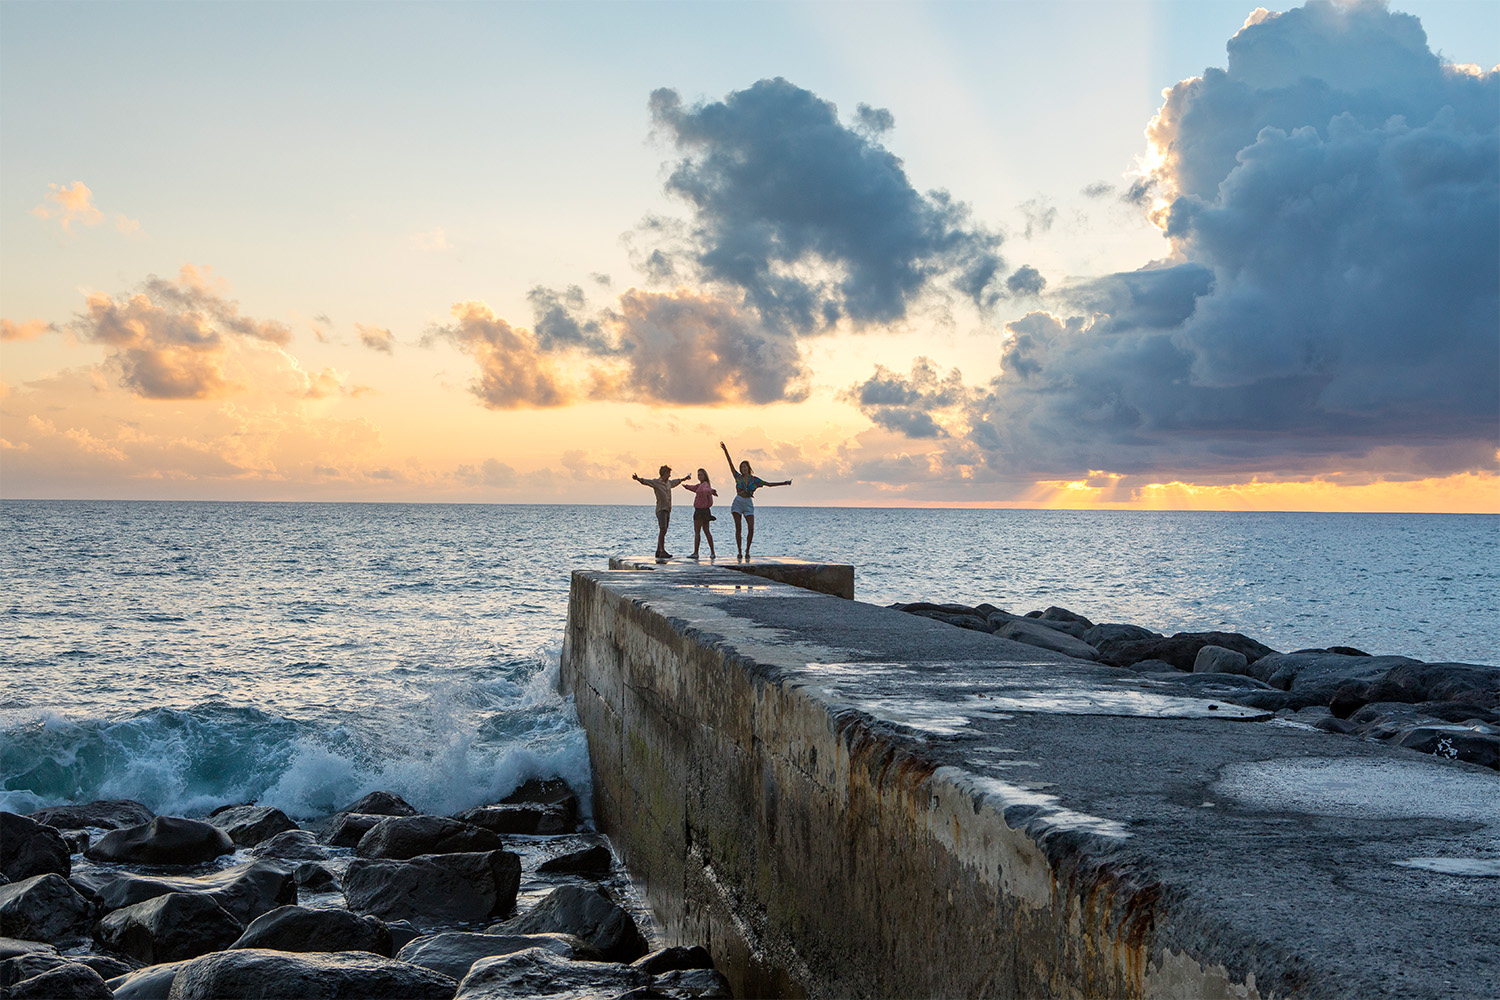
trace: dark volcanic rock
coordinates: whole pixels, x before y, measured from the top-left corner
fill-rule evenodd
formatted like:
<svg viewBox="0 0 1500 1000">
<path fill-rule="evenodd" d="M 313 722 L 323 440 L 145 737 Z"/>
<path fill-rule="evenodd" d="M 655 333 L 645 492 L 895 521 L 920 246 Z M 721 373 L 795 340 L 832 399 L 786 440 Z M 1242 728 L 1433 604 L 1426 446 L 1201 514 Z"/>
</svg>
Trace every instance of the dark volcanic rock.
<svg viewBox="0 0 1500 1000">
<path fill-rule="evenodd" d="M 85 855 L 91 860 L 153 865 L 195 865 L 233 852 L 233 844 L 227 834 L 209 823 L 183 818 L 158 816 L 145 825 L 113 830 L 103 836 Z"/>
<path fill-rule="evenodd" d="M 186 961 L 153 965 L 107 981 L 116 1000 L 169 1000 L 171 988 L 177 972 Z"/>
<path fill-rule="evenodd" d="M 454 819 L 483 829 L 497 836 L 504 834 L 531 835 L 554 835 L 572 832 L 577 828 L 576 815 L 564 806 L 534 803 L 515 803 L 479 807 L 456 814 Z"/>
<path fill-rule="evenodd" d="M 1309 692 L 1316 688 L 1327 688 L 1329 698 L 1344 684 L 1353 681 L 1372 681 L 1383 677 L 1393 667 L 1418 662 L 1404 657 L 1354 657 L 1328 652 L 1271 654 L 1256 661 L 1246 668 L 1245 672 L 1283 690 L 1298 690 Z"/>
<path fill-rule="evenodd" d="M 298 865 L 294 872 L 294 877 L 298 886 L 311 892 L 330 891 L 338 889 L 337 881 L 331 872 L 322 865 L 312 862 L 306 862 Z"/>
<path fill-rule="evenodd" d="M 632 967 L 642 970 L 654 976 L 677 970 L 706 969 L 714 967 L 708 951 L 700 946 L 674 946 L 657 950 L 631 963 Z"/>
<path fill-rule="evenodd" d="M 93 916 L 93 906 L 64 878 L 54 871 L 0 886 L 0 934 L 10 937 L 64 944 L 86 939 L 89 935 Z"/>
<path fill-rule="evenodd" d="M 387 817 L 376 814 L 346 813 L 337 814 L 324 823 L 318 836 L 321 843 L 334 847 L 351 848 L 356 846 L 362 837 Z"/>
<path fill-rule="evenodd" d="M 1193 673 L 1219 673 L 1244 674 L 1249 661 L 1241 652 L 1210 644 L 1201 648 L 1196 655 L 1192 668 Z"/>
<path fill-rule="evenodd" d="M 173 892 L 193 893 L 206 896 L 243 924 L 279 906 L 297 903 L 297 885 L 289 865 L 273 860 L 258 860 L 227 868 L 202 877 L 142 876 L 124 872 L 99 871 L 77 880 L 92 890 L 103 909 L 112 911 Z"/>
<path fill-rule="evenodd" d="M 9 882 L 17 882 L 37 875 L 56 873 L 66 878 L 71 872 L 70 847 L 56 829 L 25 816 L 7 812 L 0 812 L 0 871 Z"/>
<path fill-rule="evenodd" d="M 93 969 L 78 962 L 70 962 L 16 983 L 7 990 L 6 996 L 15 1000 L 107 1000 L 112 1000 L 113 995 L 103 978 Z"/>
<path fill-rule="evenodd" d="M 613 857 L 610 851 L 601 844 L 580 851 L 566 854 L 549 859 L 538 866 L 537 871 L 542 874 L 573 874 L 588 877 L 603 877 L 611 871 L 613 864 Z"/>
<path fill-rule="evenodd" d="M 244 926 L 205 894 L 174 892 L 114 911 L 98 922 L 98 939 L 108 948 L 150 964 L 186 959 L 227 948 L 240 936 Z"/>
<path fill-rule="evenodd" d="M 295 829 L 282 832 L 260 842 L 249 851 L 250 856 L 261 858 L 272 858 L 296 861 L 313 861 L 327 859 L 328 851 L 319 844 L 315 835 L 311 831 Z"/>
<path fill-rule="evenodd" d="M 1040 620 L 1076 624 L 1085 630 L 1094 627 L 1094 623 L 1086 617 L 1061 607 L 1055 606 L 1049 606 L 1039 616 Z"/>
<path fill-rule="evenodd" d="M 422 928 L 485 920 L 507 913 L 514 908 L 520 877 L 520 863 L 518 855 L 505 851 L 420 856 L 406 861 L 357 859 L 351 863 L 344 879 L 344 893 L 351 909 L 390 920 L 409 919 Z"/>
<path fill-rule="evenodd" d="M 1004 624 L 994 633 L 1000 637 L 1054 651 L 1080 659 L 1097 660 L 1100 653 L 1082 640 L 1044 624 L 1038 620 L 1018 619 Z"/>
<path fill-rule="evenodd" d="M 385 816 L 410 816 L 417 815 L 418 811 L 399 796 L 394 793 L 386 791 L 377 791 L 368 794 L 341 812 Z"/>
<path fill-rule="evenodd" d="M 355 853 L 360 857 L 403 860 L 423 855 L 482 852 L 502 849 L 503 844 L 498 835 L 489 830 L 457 820 L 425 815 L 404 817 L 390 817 L 383 819 L 359 840 Z"/>
<path fill-rule="evenodd" d="M 109 829 L 127 828 L 147 824 L 155 815 L 144 805 L 133 800 L 100 800 L 85 804 L 49 807 L 29 814 L 34 821 L 60 829 L 80 829 L 86 827 Z"/>
<path fill-rule="evenodd" d="M 650 977 L 644 972 L 619 963 L 569 960 L 543 948 L 530 949 L 476 961 L 459 986 L 455 1000 L 509 1000 L 516 997 L 547 995 L 614 997 L 648 984 Z"/>
<path fill-rule="evenodd" d="M 450 1000 L 457 986 L 453 979 L 430 970 L 365 952 L 314 952 L 294 953 L 264 949 L 242 949 L 209 954 L 182 965 L 177 971 L 171 994 L 172 1000 L 272 1000 L 332 998 L 400 998 L 404 1000 Z"/>
<path fill-rule="evenodd" d="M 1102 623 L 1086 629 L 1082 637 L 1084 641 L 1098 648 L 1102 642 L 1113 642 L 1147 640 L 1165 638 L 1161 634 L 1133 624 L 1113 623 Z"/>
<path fill-rule="evenodd" d="M 461 981 L 476 961 L 487 958 L 539 947 L 569 959 L 596 961 L 603 957 L 580 938 L 564 934 L 505 935 L 455 932 L 447 932 L 417 938 L 401 948 L 396 956 L 400 960 L 437 971 Z"/>
<path fill-rule="evenodd" d="M 54 946 L 47 943 L 29 939 L 20 939 L 7 936 L 0 936 L 0 960 L 26 955 L 37 954 L 58 954 L 58 949 Z"/>
<path fill-rule="evenodd" d="M 236 845 L 253 846 L 284 832 L 296 830 L 298 826 L 281 811 L 273 807 L 250 805 L 238 805 L 215 811 L 209 818 L 210 823 L 224 831 Z"/>
<path fill-rule="evenodd" d="M 398 953 L 405 945 L 418 938 L 424 936 L 424 932 L 409 920 L 402 919 L 387 922 L 387 927 L 392 936 L 392 955 Z"/>
<path fill-rule="evenodd" d="M 62 955 L 55 952 L 32 952 L 0 961 L 0 988 L 8 987 L 17 982 L 36 976 L 65 964 L 74 963 L 86 965 L 105 979 L 130 973 L 132 967 L 117 959 L 95 955 Z"/>
<path fill-rule="evenodd" d="M 1437 756 L 1464 761 L 1495 769 L 1500 771 L 1500 737 L 1451 727 L 1417 726 L 1404 733 L 1395 741 L 1397 745 Z"/>
<path fill-rule="evenodd" d="M 373 916 L 360 916 L 342 909 L 308 909 L 297 906 L 284 906 L 259 916 L 246 927 L 242 935 L 229 947 L 235 949 L 256 948 L 295 952 L 365 951 L 389 957 L 392 953 L 390 933 L 384 922 Z"/>
<path fill-rule="evenodd" d="M 1178 633 L 1166 638 L 1133 639 L 1121 638 L 1102 639 L 1096 646 L 1101 659 L 1116 666 L 1129 667 L 1144 659 L 1159 659 L 1171 664 L 1176 670 L 1191 671 L 1198 652 L 1205 646 L 1210 644 L 1243 653 L 1251 664 L 1275 651 L 1241 633 L 1212 632 Z"/>
<path fill-rule="evenodd" d="M 668 1000 L 732 1000 L 733 994 L 728 980 L 712 968 L 701 968 L 670 971 L 653 978 L 649 989 Z"/>
<path fill-rule="evenodd" d="M 525 914 L 486 929 L 489 933 L 516 934 L 558 932 L 574 935 L 583 939 L 610 961 L 629 962 L 646 954 L 646 943 L 631 915 L 597 889 L 575 886 L 563 886 L 553 891 Z"/>
</svg>

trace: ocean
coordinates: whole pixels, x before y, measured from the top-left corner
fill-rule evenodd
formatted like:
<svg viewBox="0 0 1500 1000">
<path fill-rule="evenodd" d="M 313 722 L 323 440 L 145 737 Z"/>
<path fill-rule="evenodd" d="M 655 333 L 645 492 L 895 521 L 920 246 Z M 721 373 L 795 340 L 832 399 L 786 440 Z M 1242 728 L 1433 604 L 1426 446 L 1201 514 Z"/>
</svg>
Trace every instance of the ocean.
<svg viewBox="0 0 1500 1000">
<path fill-rule="evenodd" d="M 572 569 L 605 569 L 609 555 L 650 553 L 656 526 L 649 506 L 6 501 L 0 504 L 0 809 L 27 812 L 49 805 L 106 798 L 135 798 L 161 814 L 196 815 L 234 801 L 270 804 L 301 820 L 326 815 L 374 789 L 393 790 L 424 811 L 442 814 L 497 800 L 529 777 L 559 776 L 588 791 L 586 744 L 569 704 L 554 690 Z M 1481 515 L 1135 512 L 762 507 L 754 554 L 854 563 L 858 600 L 991 603 L 1016 613 L 1058 604 L 1100 621 L 1133 622 L 1164 632 L 1215 629 L 1241 631 L 1280 650 L 1342 644 L 1425 659 L 1496 663 L 1500 618 L 1500 517 Z M 680 506 L 667 542 L 680 557 L 691 551 L 691 518 Z M 733 524 L 724 510 L 715 524 L 719 555 L 734 555 Z"/>
</svg>

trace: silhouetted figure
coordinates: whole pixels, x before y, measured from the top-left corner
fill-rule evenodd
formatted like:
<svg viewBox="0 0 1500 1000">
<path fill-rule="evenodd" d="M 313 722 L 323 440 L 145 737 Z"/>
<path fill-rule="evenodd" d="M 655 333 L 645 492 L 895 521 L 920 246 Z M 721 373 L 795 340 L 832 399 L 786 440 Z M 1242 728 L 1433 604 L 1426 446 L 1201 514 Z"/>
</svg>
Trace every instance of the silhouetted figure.
<svg viewBox="0 0 1500 1000">
<path fill-rule="evenodd" d="M 701 468 L 697 470 L 698 484 L 685 484 L 681 487 L 696 494 L 693 505 L 694 548 L 691 558 L 697 560 L 700 554 L 701 536 L 706 536 L 709 544 L 711 561 L 716 558 L 715 546 L 710 527 L 710 522 L 716 519 L 711 511 L 712 499 L 718 492 L 712 488 L 709 477 L 705 469 Z"/>
<path fill-rule="evenodd" d="M 634 480 L 653 489 L 656 495 L 656 514 L 659 530 L 656 558 L 671 558 L 671 554 L 665 550 L 665 538 L 670 519 L 672 504 L 672 490 L 685 481 L 689 477 L 681 477 L 677 479 L 670 479 L 671 466 L 664 465 L 659 468 L 659 476 L 655 479 L 644 479 L 637 474 L 632 476 Z"/>
<path fill-rule="evenodd" d="M 736 531 L 737 559 L 745 560 L 750 558 L 750 548 L 753 543 L 755 528 L 755 517 L 753 497 L 756 490 L 762 487 L 790 486 L 792 481 L 768 482 L 754 475 L 749 461 L 741 461 L 737 469 L 725 443 L 721 441 L 721 447 L 729 464 L 730 471 L 736 485 L 736 496 L 731 505 Z M 742 516 L 748 528 L 748 533 L 741 549 L 741 536 Z"/>
</svg>

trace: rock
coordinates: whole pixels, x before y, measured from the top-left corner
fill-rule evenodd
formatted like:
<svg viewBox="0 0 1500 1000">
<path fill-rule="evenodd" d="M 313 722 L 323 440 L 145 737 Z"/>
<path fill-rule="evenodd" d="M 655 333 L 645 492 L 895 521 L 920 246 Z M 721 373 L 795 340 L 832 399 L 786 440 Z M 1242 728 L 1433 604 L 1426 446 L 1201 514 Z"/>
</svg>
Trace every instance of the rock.
<svg viewBox="0 0 1500 1000">
<path fill-rule="evenodd" d="M 1500 708 L 1500 667 L 1450 662 L 1426 663 L 1409 661 L 1391 669 L 1380 682 L 1381 700 L 1419 702 L 1460 702 L 1487 708 Z"/>
<path fill-rule="evenodd" d="M 6 991 L 6 996 L 15 1000 L 100 1000 L 112 1000 L 113 994 L 99 973 L 85 965 L 75 962 L 69 962 L 13 985 Z"/>
<path fill-rule="evenodd" d="M 653 978 L 650 985 L 651 990 L 670 1000 L 733 1000 L 733 993 L 728 981 L 723 975 L 711 968 L 699 968 L 670 971 Z"/>
<path fill-rule="evenodd" d="M 708 969 L 714 967 L 708 950 L 700 946 L 672 946 L 655 951 L 632 962 L 631 966 L 654 976 L 675 970 Z"/>
<path fill-rule="evenodd" d="M 114 1000 L 169 1000 L 171 988 L 177 972 L 187 962 L 175 962 L 149 966 L 132 973 L 111 979 L 107 983 L 113 992 Z"/>
<path fill-rule="evenodd" d="M 86 965 L 105 979 L 123 975 L 132 971 L 132 967 L 116 959 L 97 955 L 62 955 L 55 953 L 33 952 L 0 961 L 0 989 L 70 963 L 76 963 Z"/>
<path fill-rule="evenodd" d="M 1079 622 L 1057 619 L 1049 619 L 1042 617 L 1025 619 L 1031 623 L 1043 625 L 1081 640 L 1086 628 Z"/>
<path fill-rule="evenodd" d="M 264 949 L 241 949 L 210 954 L 183 964 L 177 971 L 170 995 L 173 1000 L 220 1000 L 231 997 L 240 1000 L 275 1000 L 323 998 L 398 998 L 402 1000 L 450 1000 L 457 986 L 454 980 L 430 970 L 366 952 L 314 952 L 294 953 Z"/>
<path fill-rule="evenodd" d="M 35 940 L 14 938 L 9 936 L 0 936 L 0 961 L 20 956 L 34 954 L 58 954 L 58 949 L 53 945 Z"/>
<path fill-rule="evenodd" d="M 1016 620 L 1005 623 L 994 633 L 1000 637 L 1059 652 L 1072 657 L 1091 661 L 1099 659 L 1099 652 L 1081 640 L 1035 620 Z"/>
<path fill-rule="evenodd" d="M 373 914 L 386 920 L 409 919 L 422 928 L 479 921 L 506 914 L 513 909 L 520 879 L 520 860 L 516 854 L 499 850 L 481 853 L 462 853 L 420 856 L 404 862 L 380 859 L 357 859 L 350 864 L 342 888 L 351 910 Z"/>
<path fill-rule="evenodd" d="M 90 860 L 152 865 L 192 865 L 202 863 L 233 851 L 233 844 L 227 834 L 209 823 L 176 817 L 157 816 L 147 824 L 109 831 L 85 854 Z"/>
<path fill-rule="evenodd" d="M 1405 657 L 1353 657 L 1338 653 L 1315 652 L 1303 653 L 1271 654 L 1253 662 L 1244 672 L 1283 690 L 1300 690 L 1305 692 L 1326 689 L 1328 693 L 1323 703 L 1327 704 L 1341 686 L 1354 681 L 1375 681 L 1385 676 L 1393 667 L 1418 662 Z"/>
<path fill-rule="evenodd" d="M 280 810 L 273 807 L 250 805 L 237 805 L 218 810 L 209 817 L 209 822 L 226 833 L 234 844 L 242 846 L 254 846 L 279 834 L 298 829 L 296 824 Z"/>
<path fill-rule="evenodd" d="M 133 800 L 100 800 L 85 804 L 49 807 L 30 814 L 30 818 L 40 823 L 61 829 L 101 828 L 107 830 L 133 827 L 149 823 L 155 814 L 144 805 Z"/>
<path fill-rule="evenodd" d="M 1062 607 L 1050 606 L 1040 614 L 1040 620 L 1078 624 L 1085 630 L 1094 627 L 1094 623 L 1087 618 Z"/>
<path fill-rule="evenodd" d="M 576 817 L 563 806 L 531 803 L 518 803 L 485 806 L 467 810 L 455 815 L 454 819 L 483 829 L 497 836 L 502 834 L 535 835 L 555 835 L 572 832 L 577 828 Z"/>
<path fill-rule="evenodd" d="M 373 814 L 346 813 L 332 816 L 322 828 L 318 838 L 321 843 L 334 847 L 353 848 L 366 833 L 387 817 Z"/>
<path fill-rule="evenodd" d="M 594 947 L 609 961 L 630 962 L 647 953 L 646 943 L 631 915 L 597 889 L 575 886 L 563 886 L 553 891 L 526 913 L 487 929 L 488 933 L 515 934 L 558 932 L 575 935 Z"/>
<path fill-rule="evenodd" d="M 459 985 L 455 1000 L 510 1000 L 515 997 L 549 995 L 613 997 L 648 984 L 650 978 L 646 973 L 618 963 L 569 960 L 545 948 L 530 948 L 523 951 L 477 960 Z"/>
<path fill-rule="evenodd" d="M 1418 726 L 1407 731 L 1395 740 L 1396 745 L 1445 758 L 1464 761 L 1500 771 L 1500 737 L 1482 734 L 1454 726 Z"/>
<path fill-rule="evenodd" d="M 893 605 L 892 607 L 912 614 L 921 615 L 934 612 L 941 613 L 967 615 L 977 615 L 984 617 L 976 608 L 965 605 L 952 603 L 937 604 L 926 602 L 911 602 L 913 603 Z"/>
<path fill-rule="evenodd" d="M 1023 617 L 998 609 L 987 611 L 984 616 L 987 623 L 992 631 L 997 630 L 1007 622 L 1019 620 L 1024 620 Z"/>
<path fill-rule="evenodd" d="M 1181 674 L 1173 666 L 1165 661 L 1153 659 L 1148 659 L 1133 664 L 1129 669 L 1152 675 L 1160 673 L 1171 672 Z M 1269 688 L 1269 684 L 1264 686 Z"/>
<path fill-rule="evenodd" d="M 1133 641 L 1159 639 L 1165 638 L 1162 634 L 1133 624 L 1113 623 L 1096 624 L 1085 631 L 1082 637 L 1084 641 L 1098 648 L 1100 643 L 1108 641 Z"/>
<path fill-rule="evenodd" d="M 955 613 L 936 611 L 918 611 L 911 613 L 958 627 L 976 631 L 989 632 L 994 631 L 986 616 L 972 613 Z"/>
<path fill-rule="evenodd" d="M 256 948 L 295 952 L 365 951 L 389 957 L 392 953 L 390 932 L 384 922 L 373 916 L 360 916 L 342 909 L 308 909 L 298 906 L 283 906 L 257 917 L 229 947 L 233 949 Z"/>
<path fill-rule="evenodd" d="M 1248 664 L 1248 658 L 1241 652 L 1210 644 L 1202 647 L 1198 652 L 1193 662 L 1192 673 L 1220 673 L 1243 674 Z"/>
<path fill-rule="evenodd" d="M 108 948 L 150 964 L 182 960 L 227 948 L 240 936 L 244 926 L 204 893 L 173 892 L 111 912 L 98 923 L 98 939 Z"/>
<path fill-rule="evenodd" d="M 110 911 L 137 904 L 172 892 L 191 893 L 206 896 L 243 924 L 277 907 L 297 903 L 297 885 L 289 865 L 274 860 L 258 860 L 227 868 L 202 877 L 142 876 L 124 872 L 100 871 L 78 880 L 92 889 L 103 908 Z"/>
<path fill-rule="evenodd" d="M 564 958 L 591 961 L 602 960 L 600 954 L 581 939 L 567 934 L 530 934 L 514 935 L 479 933 L 445 932 L 415 939 L 401 948 L 396 956 L 400 960 L 437 971 L 461 981 L 476 961 L 485 958 L 499 956 L 532 948 L 544 948 Z"/>
<path fill-rule="evenodd" d="M 91 844 L 90 834 L 85 830 L 61 830 L 60 832 L 71 854 L 83 854 Z"/>
<path fill-rule="evenodd" d="M 311 862 L 307 862 L 297 866 L 294 872 L 294 877 L 298 886 L 311 892 L 330 891 L 336 891 L 339 887 L 337 881 L 328 869 L 319 864 Z"/>
<path fill-rule="evenodd" d="M 417 815 L 418 811 L 399 796 L 394 793 L 386 791 L 377 791 L 368 794 L 341 812 L 383 816 L 410 816 Z"/>
<path fill-rule="evenodd" d="M 404 946 L 419 937 L 423 936 L 423 931 L 410 921 L 405 919 L 387 922 L 387 927 L 392 936 L 392 955 L 396 954 Z"/>
<path fill-rule="evenodd" d="M 1251 664 L 1275 651 L 1241 633 L 1211 632 L 1178 633 L 1166 638 L 1102 638 L 1097 646 L 1100 659 L 1115 666 L 1128 667 L 1144 659 L 1162 659 L 1176 669 L 1190 673 L 1199 650 L 1204 646 L 1211 644 L 1243 653 Z M 1259 679 L 1266 679 L 1257 673 Z"/>
<path fill-rule="evenodd" d="M 613 865 L 613 857 L 609 849 L 600 844 L 587 849 L 558 856 L 544 862 L 536 868 L 539 874 L 573 874 L 588 877 L 602 877 L 608 875 Z"/>
<path fill-rule="evenodd" d="M 275 858 L 285 860 L 322 860 L 327 858 L 328 852 L 318 843 L 316 835 L 306 830 L 294 829 L 279 833 L 258 843 L 248 852 L 251 856 L 261 858 Z"/>
<path fill-rule="evenodd" d="M 68 845 L 56 829 L 15 813 L 0 812 L 0 871 L 9 882 L 16 882 L 42 874 L 55 873 L 66 879 L 71 871 L 71 852 Z"/>
<path fill-rule="evenodd" d="M 545 805 L 561 805 L 576 811 L 578 804 L 578 797 L 571 787 L 562 778 L 531 778 L 524 782 L 510 793 L 500 800 L 500 804 L 531 803 Z"/>
<path fill-rule="evenodd" d="M 383 819 L 360 839 L 355 851 L 358 857 L 403 860 L 422 855 L 483 852 L 502 849 L 503 843 L 499 836 L 489 830 L 457 820 L 425 815 L 404 817 L 390 817 Z"/>
<path fill-rule="evenodd" d="M 0 934 L 10 937 L 55 943 L 72 943 L 89 938 L 94 913 L 91 904 L 60 874 L 50 872 L 0 886 Z"/>
</svg>

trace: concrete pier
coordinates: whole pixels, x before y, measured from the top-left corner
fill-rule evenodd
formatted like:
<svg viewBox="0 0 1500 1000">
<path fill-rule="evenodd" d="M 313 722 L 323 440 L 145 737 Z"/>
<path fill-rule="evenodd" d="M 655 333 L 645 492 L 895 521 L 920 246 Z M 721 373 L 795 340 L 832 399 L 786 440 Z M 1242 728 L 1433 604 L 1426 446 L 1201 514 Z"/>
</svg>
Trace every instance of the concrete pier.
<svg viewBox="0 0 1500 1000">
<path fill-rule="evenodd" d="M 1488 769 L 1310 729 L 1113 668 L 722 567 L 620 559 L 616 570 L 574 573 L 561 676 L 588 734 L 597 821 L 616 843 L 670 940 L 708 944 L 739 996 L 1500 997 L 1500 776 Z"/>
</svg>

